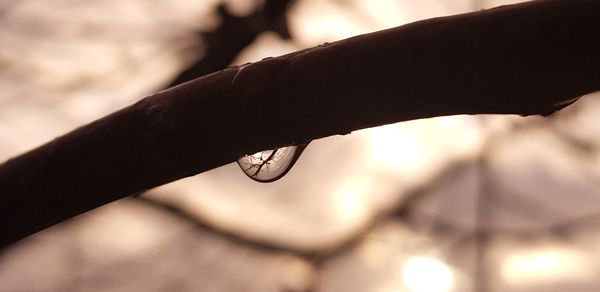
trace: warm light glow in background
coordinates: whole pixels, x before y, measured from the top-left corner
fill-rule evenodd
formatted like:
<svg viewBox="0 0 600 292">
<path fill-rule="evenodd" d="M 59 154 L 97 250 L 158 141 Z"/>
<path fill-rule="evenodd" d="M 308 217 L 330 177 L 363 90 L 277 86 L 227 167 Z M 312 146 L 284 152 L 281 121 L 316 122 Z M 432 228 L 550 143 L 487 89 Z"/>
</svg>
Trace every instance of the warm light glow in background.
<svg viewBox="0 0 600 292">
<path fill-rule="evenodd" d="M 549 282 L 556 282 L 571 281 L 575 282 L 588 281 L 598 276 L 598 271 L 592 268 L 593 264 L 592 260 L 586 255 L 574 248 L 564 247 L 538 247 L 531 250 L 519 251 L 513 253 L 504 260 L 502 267 L 502 276 L 506 282 L 519 286 L 524 286 Z"/>
<path fill-rule="evenodd" d="M 405 282 L 408 289 L 415 292 L 439 292 L 450 291 L 453 284 L 453 276 L 449 267 L 441 261 L 432 258 L 424 257 L 412 257 L 405 261 L 402 273 L 404 282 Z"/>
</svg>

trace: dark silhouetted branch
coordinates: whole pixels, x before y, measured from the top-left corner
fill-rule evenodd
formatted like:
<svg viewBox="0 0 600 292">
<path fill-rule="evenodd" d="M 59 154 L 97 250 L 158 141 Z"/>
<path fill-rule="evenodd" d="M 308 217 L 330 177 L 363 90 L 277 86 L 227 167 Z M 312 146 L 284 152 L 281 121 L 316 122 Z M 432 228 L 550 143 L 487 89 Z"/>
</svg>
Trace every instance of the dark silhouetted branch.
<svg viewBox="0 0 600 292">
<path fill-rule="evenodd" d="M 600 0 L 549 0 L 532 2 L 472 13 L 422 21 L 391 29 L 355 37 L 240 67 L 229 68 L 150 96 L 137 103 L 56 139 L 49 143 L 13 159 L 0 166 L 0 245 L 5 245 L 51 225 L 125 196 L 226 164 L 245 154 L 389 123 L 443 115 L 488 113 L 530 115 L 535 114 L 547 115 L 568 104 L 580 96 L 600 89 Z"/>
</svg>

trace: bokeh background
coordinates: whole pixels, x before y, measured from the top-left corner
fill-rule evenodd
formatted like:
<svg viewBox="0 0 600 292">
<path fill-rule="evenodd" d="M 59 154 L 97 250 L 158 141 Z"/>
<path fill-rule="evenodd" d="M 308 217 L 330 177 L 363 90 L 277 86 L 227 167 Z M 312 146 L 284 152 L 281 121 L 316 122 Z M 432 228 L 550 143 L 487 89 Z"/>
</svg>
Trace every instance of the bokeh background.
<svg viewBox="0 0 600 292">
<path fill-rule="evenodd" d="M 325 138 L 312 142 L 292 170 L 279 181 L 263 185 L 248 179 L 234 163 L 102 207 L 27 238 L 0 252 L 0 291 L 374 291 L 600 291 L 600 95 L 592 94 L 550 118 L 506 116 L 456 116 L 412 121 L 354 132 L 350 135 Z M 0 160 L 5 160 L 166 87 L 189 66 L 221 54 L 214 46 L 239 37 L 239 27 L 259 28 L 266 1 L 234 0 L 1 0 L 0 5 Z M 239 64 L 422 19 L 473 11 L 516 2 L 493 0 L 296 0 L 275 17 L 275 25 L 257 29 L 256 37 L 234 53 L 230 64 Z M 237 21 L 244 24 L 233 30 L 222 28 Z"/>
</svg>

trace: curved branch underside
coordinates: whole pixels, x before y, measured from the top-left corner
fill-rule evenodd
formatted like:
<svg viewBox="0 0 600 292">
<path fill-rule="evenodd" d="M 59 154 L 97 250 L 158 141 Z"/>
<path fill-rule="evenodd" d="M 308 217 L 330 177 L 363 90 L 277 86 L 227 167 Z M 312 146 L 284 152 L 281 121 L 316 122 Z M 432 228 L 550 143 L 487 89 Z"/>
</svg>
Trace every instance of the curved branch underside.
<svg viewBox="0 0 600 292">
<path fill-rule="evenodd" d="M 363 35 L 239 67 L 232 67 L 147 97 L 135 104 L 80 128 L 18 157 L 9 160 L 0 166 L 0 245 L 5 246 L 37 231 L 107 203 L 150 188 L 232 162 L 242 155 L 370 127 L 414 119 L 457 114 L 489 114 L 548 115 L 572 102 L 581 95 L 600 90 L 600 0 L 546 0 L 508 6 L 467 14 L 426 20 L 391 29 Z"/>
</svg>

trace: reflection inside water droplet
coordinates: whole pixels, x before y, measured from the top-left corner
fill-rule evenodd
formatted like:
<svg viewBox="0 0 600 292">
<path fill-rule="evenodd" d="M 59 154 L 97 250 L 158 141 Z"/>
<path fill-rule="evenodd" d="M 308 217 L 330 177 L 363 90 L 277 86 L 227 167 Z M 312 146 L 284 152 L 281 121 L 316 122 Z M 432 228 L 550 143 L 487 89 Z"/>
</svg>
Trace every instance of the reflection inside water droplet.
<svg viewBox="0 0 600 292">
<path fill-rule="evenodd" d="M 270 182 L 275 181 L 284 176 L 292 167 L 308 144 L 306 143 L 302 144 L 261 151 L 251 155 L 246 155 L 238 159 L 237 162 L 240 167 L 245 174 L 252 179 L 261 182 Z"/>
</svg>

